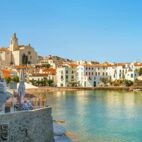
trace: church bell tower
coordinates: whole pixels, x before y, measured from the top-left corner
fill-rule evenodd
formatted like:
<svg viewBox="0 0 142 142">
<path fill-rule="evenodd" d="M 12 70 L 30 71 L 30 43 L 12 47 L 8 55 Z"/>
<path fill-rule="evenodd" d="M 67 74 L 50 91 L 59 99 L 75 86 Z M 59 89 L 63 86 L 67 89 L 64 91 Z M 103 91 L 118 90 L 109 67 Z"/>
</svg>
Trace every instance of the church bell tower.
<svg viewBox="0 0 142 142">
<path fill-rule="evenodd" d="M 10 43 L 10 48 L 9 46 L 10 51 L 14 51 L 19 49 L 18 46 L 18 40 L 16 36 L 16 34 L 15 32 L 12 36 Z"/>
</svg>

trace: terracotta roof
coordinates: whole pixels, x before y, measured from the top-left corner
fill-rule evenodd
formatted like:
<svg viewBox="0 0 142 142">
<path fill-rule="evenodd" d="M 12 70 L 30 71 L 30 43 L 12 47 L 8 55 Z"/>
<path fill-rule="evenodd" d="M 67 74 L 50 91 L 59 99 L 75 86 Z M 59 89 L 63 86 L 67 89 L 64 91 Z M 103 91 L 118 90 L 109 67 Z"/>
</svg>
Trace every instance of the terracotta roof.
<svg viewBox="0 0 142 142">
<path fill-rule="evenodd" d="M 50 74 L 55 75 L 56 73 L 56 69 L 52 68 L 47 68 L 49 69 L 43 69 L 42 71 L 47 73 Z"/>
<path fill-rule="evenodd" d="M 46 73 L 35 73 L 37 74 L 32 74 L 32 76 L 48 76 L 48 74 Z"/>
<path fill-rule="evenodd" d="M 113 65 L 118 66 L 123 66 L 123 67 L 127 64 L 125 63 L 116 63 Z"/>
<path fill-rule="evenodd" d="M 2 71 L 4 78 L 10 77 L 10 71 L 6 69 L 2 69 L 1 71 Z"/>
<path fill-rule="evenodd" d="M 69 65 L 69 66 L 73 68 L 79 66 L 76 64 L 71 63 L 67 65 Z"/>
<path fill-rule="evenodd" d="M 17 69 L 21 69 L 32 68 L 31 66 L 21 65 L 17 66 L 14 67 Z"/>
<path fill-rule="evenodd" d="M 8 48 L 0 48 L 0 51 L 8 51 Z"/>
<path fill-rule="evenodd" d="M 82 64 L 83 66 L 88 67 L 111 67 L 115 65 L 111 64 Z"/>
<path fill-rule="evenodd" d="M 142 66 L 142 63 L 136 63 L 133 65 L 138 66 Z"/>
</svg>

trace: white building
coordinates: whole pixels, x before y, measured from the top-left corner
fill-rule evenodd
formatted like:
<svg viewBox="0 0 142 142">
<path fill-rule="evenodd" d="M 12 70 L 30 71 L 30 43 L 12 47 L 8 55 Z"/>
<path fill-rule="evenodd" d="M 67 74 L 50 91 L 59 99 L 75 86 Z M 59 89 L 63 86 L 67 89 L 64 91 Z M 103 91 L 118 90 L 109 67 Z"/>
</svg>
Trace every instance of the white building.
<svg viewBox="0 0 142 142">
<path fill-rule="evenodd" d="M 98 86 L 101 82 L 101 79 L 104 78 L 110 78 L 109 74 L 108 73 L 108 69 L 106 65 L 97 64 L 95 65 L 83 64 L 85 65 L 79 65 L 77 68 L 77 79 L 79 83 L 79 86 L 84 87 L 94 87 Z"/>
<path fill-rule="evenodd" d="M 56 73 L 57 79 L 57 87 L 72 87 L 70 86 L 74 87 L 72 86 L 77 86 L 77 78 L 76 74 L 77 76 L 76 71 L 76 65 L 74 64 L 67 64 L 69 65 L 65 65 L 61 67 L 58 67 L 57 70 L 57 75 Z"/>
<path fill-rule="evenodd" d="M 34 72 L 31 74 L 29 74 L 28 79 L 31 80 L 37 80 L 35 81 L 39 80 L 40 81 L 45 79 L 50 80 L 52 80 L 54 85 L 56 85 L 56 69 L 50 68 L 48 69 L 42 68 L 38 71 L 40 72 Z"/>
<path fill-rule="evenodd" d="M 136 69 L 140 68 L 140 64 L 139 66 L 133 63 L 120 63 L 118 64 L 100 64 L 92 65 L 88 64 L 78 65 L 77 68 L 77 81 L 79 82 L 79 86 L 84 87 L 91 87 L 100 86 L 102 83 L 102 78 L 106 78 L 111 81 L 120 80 L 129 80 L 134 81 L 138 76 L 138 72 L 137 74 Z"/>
</svg>

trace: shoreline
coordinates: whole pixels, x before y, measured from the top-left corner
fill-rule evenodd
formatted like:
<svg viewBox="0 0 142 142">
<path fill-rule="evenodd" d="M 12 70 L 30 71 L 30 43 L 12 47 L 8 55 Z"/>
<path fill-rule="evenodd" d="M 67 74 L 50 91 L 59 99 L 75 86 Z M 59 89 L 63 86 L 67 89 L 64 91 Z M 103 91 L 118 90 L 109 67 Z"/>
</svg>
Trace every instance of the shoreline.
<svg viewBox="0 0 142 142">
<path fill-rule="evenodd" d="M 81 91 L 85 90 L 83 91 L 88 90 L 88 91 L 91 90 L 121 90 L 132 91 L 134 89 L 142 89 L 142 86 L 136 87 L 122 87 L 112 86 L 110 87 L 45 87 L 31 88 L 26 89 L 26 93 L 31 93 L 29 94 L 33 93 L 31 94 L 36 93 L 36 94 L 39 93 L 53 92 L 62 91 Z"/>
</svg>

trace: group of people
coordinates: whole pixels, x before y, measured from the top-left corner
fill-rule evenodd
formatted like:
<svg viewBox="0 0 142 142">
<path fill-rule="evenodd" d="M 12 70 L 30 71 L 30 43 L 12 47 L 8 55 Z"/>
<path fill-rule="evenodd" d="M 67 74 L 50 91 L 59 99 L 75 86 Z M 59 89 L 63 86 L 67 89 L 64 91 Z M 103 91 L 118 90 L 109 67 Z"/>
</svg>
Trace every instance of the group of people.
<svg viewBox="0 0 142 142">
<path fill-rule="evenodd" d="M 23 111 L 33 110 L 33 106 L 31 102 L 32 101 L 27 101 L 25 100 L 24 102 L 20 104 L 16 104 L 14 107 L 16 111 L 20 111 L 25 110 Z"/>
<path fill-rule="evenodd" d="M 28 101 L 24 101 L 24 103 L 22 105 L 22 110 L 33 110 L 33 106 L 31 102 L 30 101 L 26 102 Z"/>
</svg>

